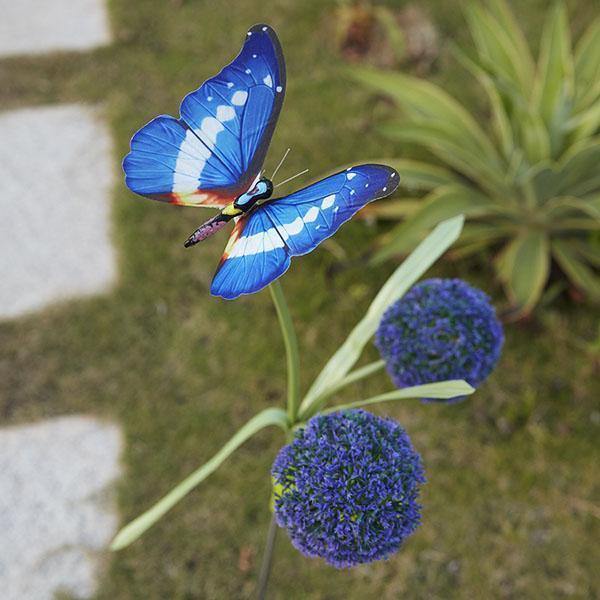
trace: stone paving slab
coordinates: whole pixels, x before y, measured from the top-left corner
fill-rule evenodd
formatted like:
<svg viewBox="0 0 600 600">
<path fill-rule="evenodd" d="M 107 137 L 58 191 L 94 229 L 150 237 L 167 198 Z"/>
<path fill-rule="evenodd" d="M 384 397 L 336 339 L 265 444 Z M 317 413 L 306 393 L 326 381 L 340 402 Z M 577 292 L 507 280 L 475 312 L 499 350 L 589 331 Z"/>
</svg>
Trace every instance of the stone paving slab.
<svg viewBox="0 0 600 600">
<path fill-rule="evenodd" d="M 75 104 L 32 108 L 0 113 L 0 317 L 15 317 L 57 301 L 107 291 L 116 277 L 115 253 L 110 242 L 110 200 L 114 177 L 110 135 L 107 127 L 93 108 Z"/>
<path fill-rule="evenodd" d="M 0 0 L 0 56 L 6 56 L 22 54 L 33 54 L 64 50 L 85 50 L 110 43 L 110 34 L 108 18 L 104 0 Z"/>
<path fill-rule="evenodd" d="M 118 519 L 113 509 L 111 486 L 119 474 L 119 458 L 122 447 L 121 433 L 116 425 L 85 416 L 68 416 L 25 425 L 0 429 L 0 587 L 2 600 L 51 600 L 57 591 L 65 591 L 77 597 L 89 597 L 94 593 L 101 554 L 117 530 Z"/>
</svg>

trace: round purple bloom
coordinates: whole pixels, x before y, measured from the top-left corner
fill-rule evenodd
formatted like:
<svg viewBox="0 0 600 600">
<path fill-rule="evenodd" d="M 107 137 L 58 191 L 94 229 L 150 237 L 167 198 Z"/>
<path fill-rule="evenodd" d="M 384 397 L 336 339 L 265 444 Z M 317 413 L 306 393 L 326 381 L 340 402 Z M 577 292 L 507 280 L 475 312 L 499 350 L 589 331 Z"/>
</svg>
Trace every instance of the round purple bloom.
<svg viewBox="0 0 600 600">
<path fill-rule="evenodd" d="M 334 567 L 349 567 L 385 558 L 398 550 L 403 542 L 420 525 L 420 506 L 417 502 L 419 487 L 425 480 L 420 456 L 413 448 L 408 436 L 401 426 L 393 420 L 378 417 L 362 410 L 350 410 L 312 417 L 305 428 L 298 431 L 293 442 L 283 447 L 276 458 L 272 470 L 275 500 L 275 513 L 278 524 L 287 530 L 294 546 L 307 556 L 323 558 Z"/>
<path fill-rule="evenodd" d="M 504 339 L 502 326 L 487 295 L 459 279 L 428 279 L 414 286 L 409 292 L 386 311 L 376 332 L 375 343 L 386 364 L 388 372 L 397 387 L 404 387 L 452 379 L 463 379 L 475 387 L 484 381 L 491 372 L 499 358 Z"/>
</svg>

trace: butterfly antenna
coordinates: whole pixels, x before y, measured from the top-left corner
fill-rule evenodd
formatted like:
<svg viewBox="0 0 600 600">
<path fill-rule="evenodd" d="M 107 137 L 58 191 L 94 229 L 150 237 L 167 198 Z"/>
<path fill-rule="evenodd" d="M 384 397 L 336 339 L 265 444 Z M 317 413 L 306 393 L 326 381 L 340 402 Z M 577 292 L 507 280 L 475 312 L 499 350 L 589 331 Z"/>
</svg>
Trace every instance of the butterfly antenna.
<svg viewBox="0 0 600 600">
<path fill-rule="evenodd" d="M 277 166 L 274 171 L 270 179 L 272 181 L 285 160 L 291 149 L 292 148 L 287 148 L 282 158 Z"/>
<path fill-rule="evenodd" d="M 309 170 L 310 169 L 306 169 L 298 173 L 293 176 L 288 178 L 274 186 L 274 189 L 304 174 L 308 172 Z"/>
</svg>

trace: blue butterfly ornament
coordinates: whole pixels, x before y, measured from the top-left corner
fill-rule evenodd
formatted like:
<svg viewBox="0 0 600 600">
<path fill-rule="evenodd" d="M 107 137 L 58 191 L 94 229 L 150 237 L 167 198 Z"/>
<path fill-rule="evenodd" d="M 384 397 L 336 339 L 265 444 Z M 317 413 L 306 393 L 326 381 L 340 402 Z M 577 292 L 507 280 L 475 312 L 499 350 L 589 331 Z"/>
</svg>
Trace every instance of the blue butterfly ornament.
<svg viewBox="0 0 600 600">
<path fill-rule="evenodd" d="M 149 198 L 179 205 L 218 208 L 219 212 L 190 235 L 184 246 L 189 247 L 207 238 L 233 220 L 235 224 L 211 285 L 211 294 L 229 299 L 259 291 L 284 273 L 289 268 L 291 257 L 306 254 L 332 235 L 359 210 L 368 203 L 393 193 L 399 184 L 398 172 L 384 165 L 368 164 L 351 167 L 282 198 L 272 198 L 273 183 L 262 175 L 263 164 L 284 99 L 286 83 L 285 62 L 279 41 L 273 29 L 261 23 L 250 29 L 240 54 L 217 75 L 186 96 L 181 103 L 179 119 L 166 115 L 158 116 L 135 133 L 131 141 L 131 150 L 123 162 L 127 186 L 134 192 Z"/>
</svg>

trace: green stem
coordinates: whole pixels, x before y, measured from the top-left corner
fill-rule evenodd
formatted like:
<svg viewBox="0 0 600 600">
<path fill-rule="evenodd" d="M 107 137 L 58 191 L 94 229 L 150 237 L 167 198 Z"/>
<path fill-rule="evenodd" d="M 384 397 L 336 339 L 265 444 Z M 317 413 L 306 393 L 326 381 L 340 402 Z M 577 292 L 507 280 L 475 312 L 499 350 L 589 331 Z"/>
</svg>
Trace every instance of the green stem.
<svg viewBox="0 0 600 600">
<path fill-rule="evenodd" d="M 274 514 L 273 513 L 270 523 L 267 535 L 267 539 L 260 572 L 259 575 L 257 596 L 259 600 L 263 600 L 266 598 L 266 594 L 269 577 L 271 572 L 276 536 L 278 528 Z"/>
<path fill-rule="evenodd" d="M 257 589 L 257 596 L 259 600 L 265 600 L 267 588 L 272 567 L 275 543 L 278 528 L 275 515 L 275 508 L 273 505 L 272 510 L 272 515 L 267 535 L 267 539 L 263 556 L 261 567 L 259 574 Z M 294 434 L 292 429 L 288 429 L 285 433 L 286 439 L 286 443 L 291 443 L 294 438 Z"/>
<path fill-rule="evenodd" d="M 294 424 L 297 416 L 300 394 L 299 363 L 299 356 L 297 339 L 291 316 L 289 310 L 281 285 L 278 280 L 269 285 L 269 289 L 275 306 L 283 338 L 286 351 L 287 367 L 287 413 L 290 426 Z"/>
</svg>

